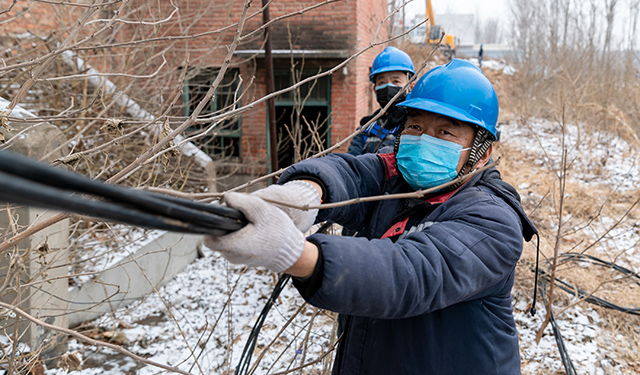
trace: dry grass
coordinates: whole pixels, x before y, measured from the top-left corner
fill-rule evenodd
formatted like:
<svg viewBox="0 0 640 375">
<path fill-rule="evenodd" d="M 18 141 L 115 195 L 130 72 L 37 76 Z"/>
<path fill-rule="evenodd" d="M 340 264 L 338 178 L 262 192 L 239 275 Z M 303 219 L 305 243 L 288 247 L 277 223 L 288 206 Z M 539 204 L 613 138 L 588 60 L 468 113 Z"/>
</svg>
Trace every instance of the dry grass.
<svg viewBox="0 0 640 375">
<path fill-rule="evenodd" d="M 431 58 L 428 57 L 431 53 L 433 48 L 432 46 L 418 44 L 405 43 L 397 46 L 411 56 L 412 59 L 416 68 L 416 69 L 423 63 L 428 60 L 427 66 L 423 73 L 425 73 L 432 68 L 443 64 L 447 63 L 448 60 L 443 57 L 438 51 L 432 54 Z"/>
<path fill-rule="evenodd" d="M 555 241 L 557 220 L 553 203 L 550 198 L 557 188 L 558 182 L 557 176 L 531 159 L 517 156 L 520 152 L 505 144 L 497 143 L 493 155 L 501 156 L 499 169 L 504 180 L 515 186 L 525 183 L 529 183 L 522 197 L 526 211 L 541 233 L 541 252 L 548 258 L 552 252 L 552 247 Z M 629 208 L 637 199 L 639 191 L 622 192 L 613 191 L 614 187 L 600 186 L 596 188 L 592 186 L 587 187 L 575 182 L 567 182 L 564 204 L 565 216 L 571 217 L 570 227 L 574 222 L 577 227 L 587 227 L 600 216 L 620 218 L 626 215 Z M 613 303 L 624 306 L 633 306 L 640 307 L 640 286 L 632 280 L 625 279 L 601 285 L 603 281 L 611 280 L 622 277 L 619 273 L 600 267 L 583 267 L 571 263 L 558 269 L 560 278 L 584 290 L 595 290 L 599 287 L 597 295 Z M 584 233 L 578 230 L 570 230 L 561 237 L 562 252 L 573 251 L 580 251 L 593 242 L 592 238 L 585 238 Z M 535 249 L 526 245 L 522 258 L 531 264 L 535 261 Z M 624 222 L 629 223 L 638 222 L 640 212 L 636 209 L 629 213 Z M 591 249 L 586 253 L 603 257 Z M 606 202 L 602 202 L 602 197 L 607 197 Z M 527 192 L 537 192 L 528 196 Z M 531 288 L 532 284 L 524 287 Z"/>
<path fill-rule="evenodd" d="M 509 144 L 497 143 L 494 148 L 494 156 L 501 156 L 499 169 L 504 180 L 515 186 L 526 184 L 520 191 L 526 211 L 540 232 L 541 267 L 548 270 L 556 240 L 559 235 L 559 255 L 569 252 L 583 252 L 631 269 L 637 267 L 640 250 L 618 249 L 604 241 L 600 241 L 584 234 L 594 226 L 602 232 L 601 218 L 611 218 L 630 228 L 639 239 L 640 230 L 637 224 L 640 220 L 640 210 L 634 204 L 640 195 L 640 190 L 620 191 L 616 186 L 602 185 L 585 185 L 576 180 L 567 178 L 564 197 L 559 197 L 559 180 L 556 172 L 550 169 L 535 157 L 526 155 Z M 559 265 L 556 271 L 557 277 L 575 287 L 618 306 L 640 308 L 640 284 L 637 277 L 631 278 L 611 269 L 582 262 L 570 261 Z M 618 359 L 626 361 L 631 372 L 640 370 L 640 317 L 607 308 L 591 305 L 603 319 L 598 325 L 610 334 L 597 339 L 600 347 L 615 351 Z M 602 106 L 567 107 L 574 119 L 584 119 L 583 131 L 593 133 L 603 130 L 611 132 L 638 148 L 636 128 L 630 127 L 627 113 L 619 108 L 605 112 L 596 110 Z M 545 116 L 546 110 L 517 113 L 526 106 L 516 104 L 523 99 L 514 94 L 515 89 L 524 86 L 522 75 L 506 76 L 493 72 L 487 75 L 496 85 L 503 108 L 513 109 L 501 121 L 516 121 L 533 116 Z M 535 261 L 535 246 L 527 244 L 517 271 L 515 288 L 518 293 L 531 296 L 533 288 L 533 273 L 531 267 Z M 580 300 L 577 295 L 556 289 L 554 296 L 554 310 L 558 312 Z M 591 153 L 599 140 L 590 138 L 580 145 L 579 153 Z M 558 234 L 558 203 L 563 198 L 564 231 Z M 603 116 L 610 118 L 609 125 L 603 129 Z M 555 317 L 560 320 L 564 317 L 561 312 Z M 597 165 L 592 173 L 599 174 Z M 551 120 L 557 120 L 557 115 L 552 115 Z"/>
</svg>

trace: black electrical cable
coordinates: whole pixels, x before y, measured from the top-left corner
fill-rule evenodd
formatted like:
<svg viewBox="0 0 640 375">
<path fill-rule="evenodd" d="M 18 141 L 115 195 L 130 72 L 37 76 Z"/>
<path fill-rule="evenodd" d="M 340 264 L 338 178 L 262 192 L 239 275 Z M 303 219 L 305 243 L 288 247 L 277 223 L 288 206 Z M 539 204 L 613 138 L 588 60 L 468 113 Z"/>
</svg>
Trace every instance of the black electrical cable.
<svg viewBox="0 0 640 375">
<path fill-rule="evenodd" d="M 270 296 L 253 326 L 242 353 L 235 372 L 234 375 L 245 375 L 249 372 L 249 367 L 254 350 L 257 343 L 258 336 L 271 308 L 291 277 L 287 274 L 281 274 Z M 315 233 L 325 233 L 332 227 L 333 223 L 328 221 L 322 224 Z"/>
<path fill-rule="evenodd" d="M 561 255 L 559 262 L 564 263 L 570 261 L 587 261 L 594 265 L 612 269 L 624 275 L 630 279 L 635 280 L 636 284 L 640 285 L 640 275 L 636 272 L 621 266 L 615 263 L 609 262 L 591 255 L 581 253 L 569 252 Z M 557 287 L 571 294 L 576 294 L 580 298 L 585 298 L 585 301 L 610 309 L 634 315 L 640 315 L 640 307 L 625 307 L 617 305 L 594 295 L 590 295 L 585 291 L 563 281 L 555 279 L 560 283 Z"/>
<path fill-rule="evenodd" d="M 593 295 L 577 287 L 555 277 L 555 285 L 560 289 L 579 298 L 583 298 L 586 302 L 610 309 L 634 315 L 640 315 L 640 307 L 623 307 L 612 303 L 606 300 Z M 635 282 L 640 286 L 640 275 L 636 272 L 621 266 L 615 263 L 606 261 L 588 254 L 572 252 L 567 252 L 558 257 L 557 264 L 563 264 L 572 261 L 587 261 L 594 265 L 609 268 L 621 273 L 631 279 L 635 279 Z M 570 358 L 558 325 L 552 312 L 550 314 L 550 321 L 561 359 L 567 375 L 576 375 L 577 373 Z M 550 275 L 544 271 L 540 271 L 541 276 L 540 280 L 546 286 L 550 279 Z M 538 268 L 536 263 L 535 271 L 536 273 L 536 285 L 538 278 Z M 545 288 L 540 288 L 544 294 Z"/>
<path fill-rule="evenodd" d="M 564 340 L 556 321 L 554 316 L 551 311 L 550 317 L 550 321 L 554 335 L 555 340 L 558 348 L 562 363 L 567 375 L 577 375 L 577 372 L 573 364 L 566 348 Z"/>
<path fill-rule="evenodd" d="M 223 235 L 242 228 L 246 223 L 246 219 L 238 210 L 220 205 L 195 202 L 184 199 L 99 182 L 69 171 L 44 165 L 4 150 L 0 150 L 0 201 L 65 211 L 133 225 L 178 232 L 214 235 Z M 86 194 L 98 199 L 86 199 L 79 196 L 70 194 L 72 192 Z"/>
<path fill-rule="evenodd" d="M 596 296 L 567 282 L 555 277 L 555 285 L 560 289 L 579 298 L 583 299 L 588 303 L 594 304 L 602 307 L 634 315 L 640 315 L 640 307 L 626 307 L 618 305 Z M 594 265 L 609 268 L 618 272 L 633 280 L 640 286 L 640 275 L 636 272 L 611 262 L 606 261 L 591 255 L 573 252 L 568 252 L 558 257 L 558 264 L 563 264 L 572 261 L 587 261 Z M 547 272 L 541 271 L 541 276 L 544 282 L 550 281 L 550 276 Z"/>
<path fill-rule="evenodd" d="M 73 212 L 108 220 L 133 225 L 186 233 L 204 234 L 208 233 L 208 229 L 195 225 L 152 215 L 113 204 L 107 202 L 83 199 L 62 192 L 57 189 L 38 184 L 34 184 L 27 180 L 0 172 L 0 201 L 4 201 L 17 204 L 34 206 L 68 212 Z"/>
<path fill-rule="evenodd" d="M 10 174 L 53 187 L 63 189 L 95 195 L 117 202 L 124 203 L 154 213 L 183 220 L 196 220 L 202 225 L 212 224 L 215 228 L 234 230 L 239 228 L 227 220 L 220 220 L 219 215 L 208 215 L 201 212 L 202 208 L 208 205 L 177 198 L 173 199 L 160 199 L 161 195 L 149 192 L 145 192 L 100 182 L 85 177 L 62 169 L 49 167 L 15 154 L 1 152 L 0 157 L 0 170 Z M 183 205 L 200 206 L 198 210 L 190 210 Z M 222 213 L 228 213 L 234 210 L 224 207 Z"/>
<path fill-rule="evenodd" d="M 563 366 L 567 375 L 577 375 L 575 368 L 567 350 L 564 340 L 552 310 L 549 313 L 549 321 L 551 325 L 554 336 Z M 541 280 L 544 284 L 545 288 L 541 288 L 541 295 L 544 301 L 545 300 L 546 294 L 546 286 L 549 280 L 548 278 L 544 278 Z"/>
<path fill-rule="evenodd" d="M 634 307 L 625 307 L 614 304 L 604 299 L 591 295 L 587 292 L 581 289 L 567 283 L 563 281 L 556 279 L 556 286 L 562 290 L 579 298 L 583 299 L 587 302 L 593 304 L 610 309 L 626 313 L 633 315 L 640 315 L 640 308 Z"/>
<path fill-rule="evenodd" d="M 245 222 L 246 220 L 243 214 L 239 211 L 233 208 L 226 206 L 221 205 L 204 203 L 167 195 L 156 194 L 152 193 L 147 194 L 154 194 L 157 198 L 161 199 L 181 205 L 187 207 L 211 213 L 232 219 L 239 220 L 237 221 Z"/>
<path fill-rule="evenodd" d="M 258 336 L 271 308 L 291 277 L 289 274 L 281 274 L 270 296 L 265 304 L 252 329 L 245 345 L 235 373 L 235 375 L 243 375 L 248 373 L 249 368 L 252 356 L 257 343 Z"/>
<path fill-rule="evenodd" d="M 540 243 L 540 239 L 538 233 L 535 233 L 536 238 L 537 236 L 536 255 L 535 273 L 534 280 L 534 288 L 532 302 L 531 306 L 530 313 L 533 317 L 536 313 L 536 309 L 535 307 L 537 296 L 537 291 L 539 272 L 539 265 Z"/>
<path fill-rule="evenodd" d="M 559 263 L 564 263 L 570 261 L 587 261 L 595 265 L 610 268 L 619 272 L 631 278 L 635 278 L 638 285 L 640 285 L 640 274 L 637 272 L 618 265 L 618 264 L 610 262 L 604 260 L 588 254 L 572 252 L 568 252 L 563 254 L 559 258 Z"/>
</svg>

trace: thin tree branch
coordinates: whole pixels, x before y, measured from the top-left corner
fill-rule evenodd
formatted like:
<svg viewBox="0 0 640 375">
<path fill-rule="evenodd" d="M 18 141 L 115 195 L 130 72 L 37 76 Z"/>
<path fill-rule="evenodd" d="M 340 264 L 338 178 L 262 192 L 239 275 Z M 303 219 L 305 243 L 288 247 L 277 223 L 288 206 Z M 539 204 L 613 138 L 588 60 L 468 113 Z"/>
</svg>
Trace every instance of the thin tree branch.
<svg viewBox="0 0 640 375">
<path fill-rule="evenodd" d="M 354 204 L 387 200 L 413 198 L 421 198 L 427 195 L 457 183 L 466 181 L 477 174 L 478 174 L 499 164 L 500 157 L 496 161 L 465 175 L 459 177 L 449 182 L 432 188 L 406 193 L 390 194 L 359 198 L 352 199 L 343 201 L 317 205 L 316 206 L 310 205 L 299 206 L 290 204 L 286 202 L 277 201 L 263 198 L 267 202 L 279 205 L 303 210 L 320 209 L 327 209 L 345 206 Z"/>
<path fill-rule="evenodd" d="M 0 307 L 9 310 L 35 324 L 49 330 L 60 332 L 92 345 L 109 348 L 116 351 L 141 363 L 143 363 L 170 371 L 186 375 L 191 375 L 191 374 L 178 368 L 155 362 L 139 356 L 117 345 L 93 339 L 79 333 L 73 330 L 64 328 L 49 324 L 37 319 L 15 306 L 0 301 Z"/>
</svg>

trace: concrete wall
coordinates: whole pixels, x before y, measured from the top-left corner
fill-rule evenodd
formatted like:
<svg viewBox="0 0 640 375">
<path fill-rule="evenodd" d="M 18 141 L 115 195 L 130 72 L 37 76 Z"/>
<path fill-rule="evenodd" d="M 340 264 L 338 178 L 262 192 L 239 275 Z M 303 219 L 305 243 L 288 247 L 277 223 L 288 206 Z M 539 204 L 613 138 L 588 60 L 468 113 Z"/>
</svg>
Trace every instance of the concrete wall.
<svg viewBox="0 0 640 375">
<path fill-rule="evenodd" d="M 166 232 L 141 248 L 134 254 L 122 260 L 116 265 L 100 273 L 95 279 L 69 291 L 69 313 L 67 317 L 69 326 L 73 327 L 85 321 L 94 319 L 105 313 L 114 311 L 152 292 L 163 284 L 170 280 L 197 257 L 197 248 L 202 236 Z"/>
<path fill-rule="evenodd" d="M 164 232 L 141 248 L 133 255 L 101 273 L 92 281 L 70 291 L 68 282 L 69 266 L 69 220 L 65 219 L 43 229 L 0 254 L 0 273 L 1 277 L 0 300 L 18 307 L 32 316 L 55 326 L 66 328 L 97 317 L 118 308 L 146 295 L 171 279 L 197 257 L 197 248 L 201 236 Z M 12 131 L 4 132 L 10 150 L 38 160 L 51 161 L 63 155 L 57 148 L 63 138 L 59 128 L 47 123 L 10 121 Z M 65 351 L 64 338 L 54 331 L 47 330 L 21 319 L 5 316 L 0 322 L 0 334 L 9 337 L 18 337 L 33 350 L 41 348 L 43 358 L 53 357 Z M 57 214 L 53 211 L 21 206 L 0 215 L 0 230 L 8 236 L 30 225 L 36 224 Z M 11 116 L 26 119 L 35 118 L 30 112 L 18 107 L 11 112 Z M 10 103 L 0 97 L 0 112 Z"/>
<path fill-rule="evenodd" d="M 0 299 L 4 302 L 17 306 L 29 314 L 47 323 L 62 327 L 67 327 L 66 307 L 68 284 L 67 276 L 69 223 L 66 219 L 41 230 L 0 254 L 0 275 L 3 275 Z M 48 123 L 15 120 L 8 122 L 12 130 L 4 132 L 7 142 L 8 150 L 28 156 L 37 160 L 45 160 L 50 161 L 61 156 L 61 152 L 56 150 L 63 137 L 61 131 L 56 127 Z M 57 333 L 45 330 L 22 319 L 10 318 L 0 321 L 0 333 L 9 337 L 20 337 L 20 341 L 34 349 L 39 347 L 54 354 L 61 350 L 57 345 L 58 337 Z M 0 217 L 0 228 L 6 239 L 30 225 L 34 225 L 55 215 L 57 213 L 36 208 L 22 206 L 3 213 Z M 9 116 L 28 120 L 36 116 L 17 106 Z M 0 111 L 4 110 L 10 103 L 6 100 L 0 97 Z"/>
</svg>

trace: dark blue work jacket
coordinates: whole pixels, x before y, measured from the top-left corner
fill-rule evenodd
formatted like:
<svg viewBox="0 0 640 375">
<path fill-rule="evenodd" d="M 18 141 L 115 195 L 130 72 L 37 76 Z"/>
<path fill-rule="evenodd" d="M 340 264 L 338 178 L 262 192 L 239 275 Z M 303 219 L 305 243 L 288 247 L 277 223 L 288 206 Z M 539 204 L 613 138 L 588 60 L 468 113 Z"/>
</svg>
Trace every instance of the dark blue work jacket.
<svg viewBox="0 0 640 375">
<path fill-rule="evenodd" d="M 512 311 L 511 296 L 515 268 L 523 247 L 523 236 L 528 242 L 536 230 L 523 211 L 516 190 L 501 180 L 499 172 L 492 168 L 474 177 L 456 191 L 424 199 L 397 199 L 362 203 L 319 211 L 318 221 L 328 220 L 358 231 L 364 237 L 347 237 L 318 234 L 308 237 L 321 251 L 320 261 L 312 278 L 294 282 L 302 296 L 314 306 L 340 313 L 341 337 L 332 374 L 418 374 L 449 375 L 480 374 L 512 375 L 521 374 L 518 337 Z M 407 192 L 412 190 L 396 170 L 394 154 L 367 154 L 355 157 L 347 154 L 333 154 L 326 157 L 297 163 L 285 171 L 279 183 L 294 179 L 310 179 L 322 184 L 324 203 L 391 193 Z"/>
</svg>

